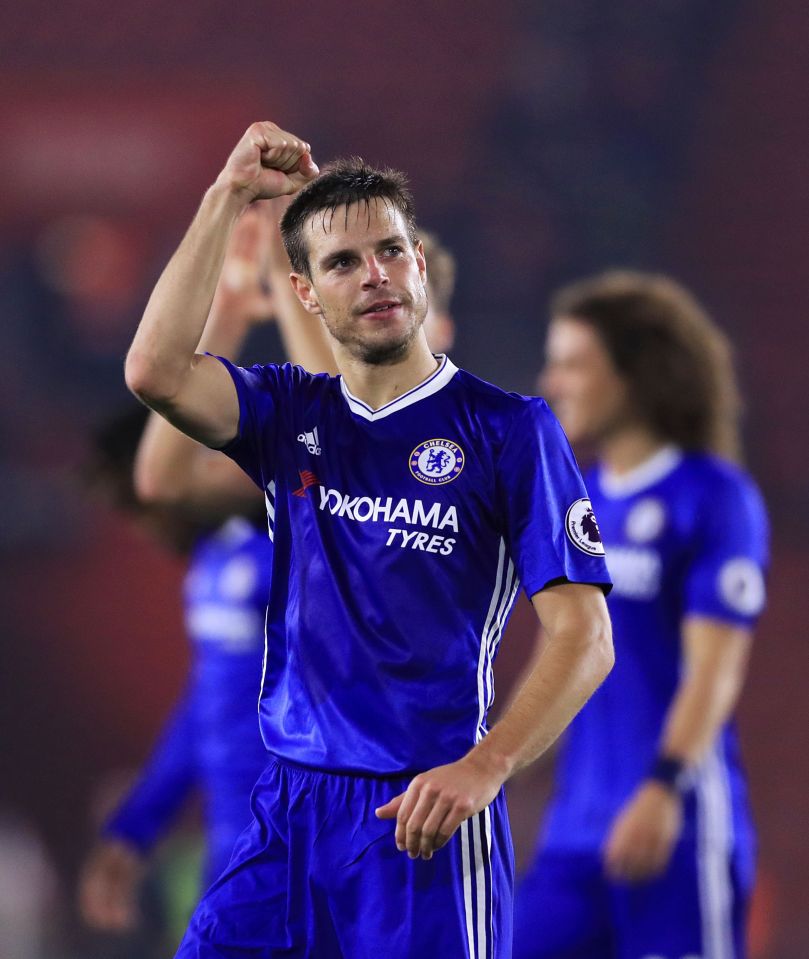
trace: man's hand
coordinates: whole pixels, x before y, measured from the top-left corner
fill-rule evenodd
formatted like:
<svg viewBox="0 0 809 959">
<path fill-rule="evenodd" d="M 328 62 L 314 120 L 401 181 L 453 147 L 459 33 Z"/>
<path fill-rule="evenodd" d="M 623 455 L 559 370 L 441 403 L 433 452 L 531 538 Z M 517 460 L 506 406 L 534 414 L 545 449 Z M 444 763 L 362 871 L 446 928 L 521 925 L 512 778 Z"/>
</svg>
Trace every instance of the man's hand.
<svg viewBox="0 0 809 959">
<path fill-rule="evenodd" d="M 80 879 L 78 896 L 81 915 L 86 923 L 95 928 L 108 931 L 126 931 L 134 928 L 138 919 L 137 894 L 145 869 L 141 856 L 130 846 L 120 841 L 108 840 L 98 844 L 85 865 Z"/>
<path fill-rule="evenodd" d="M 640 882 L 649 880 L 661 874 L 668 864 L 682 828 L 682 803 L 679 796 L 658 782 L 648 781 L 643 783 L 619 813 L 612 825 L 604 850 L 605 865 L 608 875 L 615 881 Z"/>
<path fill-rule="evenodd" d="M 290 133 L 285 132 L 272 122 L 266 121 L 252 124 L 237 145 L 217 179 L 217 183 L 242 196 L 249 203 L 256 199 L 267 199 L 295 193 L 318 174 L 318 168 L 312 159 L 309 144 Z"/>
<path fill-rule="evenodd" d="M 395 841 L 398 849 L 407 852 L 410 858 L 431 859 L 434 851 L 443 847 L 447 843 L 463 821 L 481 811 L 495 799 L 505 778 L 494 773 L 469 754 L 459 761 L 432 769 L 415 777 L 404 792 L 376 810 L 376 815 L 381 819 L 396 819 Z"/>
<path fill-rule="evenodd" d="M 233 328 L 237 331 L 237 339 L 242 339 L 253 326 L 271 321 L 274 313 L 274 303 L 269 264 L 273 231 L 277 231 L 277 226 L 273 221 L 273 204 L 268 201 L 259 201 L 248 207 L 239 218 L 231 236 L 208 322 L 202 348 L 234 358 L 234 352 L 230 347 L 224 350 L 215 342 L 210 341 L 212 326 Z"/>
</svg>

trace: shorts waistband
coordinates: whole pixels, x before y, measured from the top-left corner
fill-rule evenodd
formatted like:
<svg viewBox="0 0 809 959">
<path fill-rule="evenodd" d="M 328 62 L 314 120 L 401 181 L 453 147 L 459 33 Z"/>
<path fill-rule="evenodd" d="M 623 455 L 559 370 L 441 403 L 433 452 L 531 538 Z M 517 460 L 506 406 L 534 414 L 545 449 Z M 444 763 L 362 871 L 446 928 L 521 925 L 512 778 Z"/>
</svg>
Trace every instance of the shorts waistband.
<svg viewBox="0 0 809 959">
<path fill-rule="evenodd" d="M 377 773 L 359 769 L 334 769 L 326 767 L 312 766 L 301 763 L 268 751 L 269 762 L 279 766 L 306 773 L 336 777 L 346 777 L 354 779 L 365 779 L 377 781 L 395 781 L 409 780 L 425 770 L 416 770 L 393 773 Z"/>
</svg>

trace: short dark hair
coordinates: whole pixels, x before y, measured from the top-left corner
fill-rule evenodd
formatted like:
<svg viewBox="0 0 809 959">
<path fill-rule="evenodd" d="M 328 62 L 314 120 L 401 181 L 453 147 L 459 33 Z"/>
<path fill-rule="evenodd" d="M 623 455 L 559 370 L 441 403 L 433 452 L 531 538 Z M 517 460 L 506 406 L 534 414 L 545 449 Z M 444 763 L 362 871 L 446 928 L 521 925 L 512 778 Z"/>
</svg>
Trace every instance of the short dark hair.
<svg viewBox="0 0 809 959">
<path fill-rule="evenodd" d="M 433 305 L 437 311 L 448 314 L 452 296 L 454 291 L 456 274 L 456 262 L 454 256 L 441 242 L 435 234 L 425 230 L 419 230 L 419 237 L 423 244 L 428 279 L 433 297 Z"/>
<path fill-rule="evenodd" d="M 417 236 L 413 198 L 405 174 L 391 168 L 376 169 L 368 165 L 359 156 L 337 159 L 326 166 L 321 173 L 296 195 L 281 220 L 281 234 L 293 271 L 311 277 L 308 248 L 303 235 L 303 226 L 310 217 L 319 212 L 330 213 L 332 218 L 339 207 L 359 203 L 369 205 L 372 200 L 380 199 L 403 215 L 409 239 L 415 245 Z"/>
<path fill-rule="evenodd" d="M 615 270 L 573 283 L 557 292 L 550 301 L 552 318 L 570 317 L 586 322 L 597 332 L 619 374 L 627 380 L 633 400 L 647 423 L 659 436 L 688 450 L 709 451 L 734 461 L 740 458 L 739 424 L 741 404 L 734 370 L 730 342 L 699 303 L 685 288 L 667 276 Z"/>
</svg>

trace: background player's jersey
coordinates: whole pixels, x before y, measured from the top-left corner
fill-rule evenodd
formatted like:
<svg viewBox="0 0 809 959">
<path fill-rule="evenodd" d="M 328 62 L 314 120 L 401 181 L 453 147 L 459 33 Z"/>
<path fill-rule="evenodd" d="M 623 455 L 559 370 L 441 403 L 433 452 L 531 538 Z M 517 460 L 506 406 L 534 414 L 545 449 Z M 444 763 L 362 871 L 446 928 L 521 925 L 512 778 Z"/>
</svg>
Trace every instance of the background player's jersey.
<svg viewBox="0 0 809 959">
<path fill-rule="evenodd" d="M 201 790 L 205 806 L 209 876 L 217 875 L 226 865 L 236 837 L 250 820 L 249 795 L 268 759 L 258 729 L 256 706 L 260 686 L 267 595 L 273 549 L 265 531 L 242 519 L 232 519 L 218 531 L 200 539 L 192 554 L 184 588 L 186 629 L 192 643 L 191 674 L 185 690 L 138 781 L 105 829 L 106 834 L 123 837 L 145 851 L 151 846 L 195 787 Z"/>
<path fill-rule="evenodd" d="M 235 382 L 240 404 L 239 436 L 225 449 L 265 491 L 276 551 L 268 615 L 266 669 L 260 708 L 262 734 L 268 748 L 280 757 L 319 769 L 390 775 L 416 771 L 461 758 L 486 732 L 486 714 L 493 698 L 492 662 L 521 581 L 529 596 L 558 579 L 607 584 L 603 550 L 575 461 L 559 425 L 543 401 L 508 394 L 458 369 L 443 356 L 435 373 L 416 388 L 375 411 L 351 395 L 341 378 L 310 374 L 292 365 L 240 369 L 224 361 Z"/>
<path fill-rule="evenodd" d="M 647 775 L 656 756 L 665 717 L 678 684 L 681 665 L 681 623 L 690 613 L 749 627 L 764 606 L 764 573 L 767 563 L 767 521 L 761 498 L 750 478 L 735 467 L 708 455 L 686 454 L 667 447 L 633 473 L 617 481 L 597 469 L 587 478 L 607 553 L 607 563 L 614 586 L 609 602 L 617 661 L 611 674 L 570 726 L 561 750 L 557 789 L 540 843 L 553 849 L 599 849 L 618 810 Z M 717 743 L 696 774 L 693 789 L 686 795 L 684 838 L 692 838 L 703 827 L 718 842 L 746 844 L 752 838 L 744 778 L 733 723 L 723 729 Z"/>
</svg>

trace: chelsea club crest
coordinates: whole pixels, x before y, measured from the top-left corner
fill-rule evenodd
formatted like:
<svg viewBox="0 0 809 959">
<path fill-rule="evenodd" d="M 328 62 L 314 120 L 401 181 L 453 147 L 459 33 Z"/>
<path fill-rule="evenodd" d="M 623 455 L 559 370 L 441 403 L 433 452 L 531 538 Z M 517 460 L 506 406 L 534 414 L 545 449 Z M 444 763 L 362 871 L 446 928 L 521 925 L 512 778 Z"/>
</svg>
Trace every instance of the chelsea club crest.
<svg viewBox="0 0 809 959">
<path fill-rule="evenodd" d="M 418 445 L 412 452 L 409 458 L 409 467 L 413 476 L 421 482 L 430 485 L 443 485 L 456 479 L 463 469 L 465 462 L 465 456 L 463 451 L 457 444 L 442 438 L 437 438 L 426 441 Z"/>
</svg>

